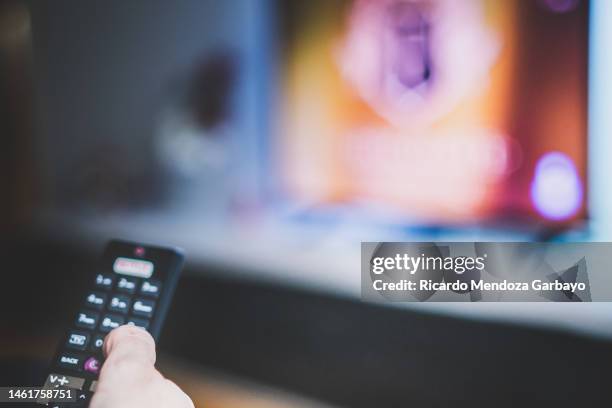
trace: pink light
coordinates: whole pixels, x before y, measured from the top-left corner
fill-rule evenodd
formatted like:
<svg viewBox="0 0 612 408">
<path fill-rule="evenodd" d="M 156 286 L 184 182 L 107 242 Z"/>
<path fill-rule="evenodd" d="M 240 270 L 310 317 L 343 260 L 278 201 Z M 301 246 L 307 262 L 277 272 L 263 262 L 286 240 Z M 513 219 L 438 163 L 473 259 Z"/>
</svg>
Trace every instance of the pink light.
<svg viewBox="0 0 612 408">
<path fill-rule="evenodd" d="M 565 154 L 558 152 L 549 152 L 542 156 L 537 162 L 531 187 L 531 199 L 537 211 L 546 218 L 557 221 L 566 219 L 576 214 L 582 205 L 583 191 L 582 183 L 572 160 Z"/>
<path fill-rule="evenodd" d="M 558 13 L 563 13 L 571 11 L 575 9 L 579 5 L 579 0 L 540 0 L 544 5 L 552 11 Z"/>
<path fill-rule="evenodd" d="M 497 59 L 501 45 L 496 33 L 487 26 L 485 9 L 481 3 L 471 0 L 424 1 L 388 0 L 358 0 L 353 3 L 349 16 L 346 33 L 337 50 L 337 62 L 343 77 L 376 112 L 396 127 L 406 129 L 435 121 L 452 110 L 467 97 L 474 95 L 487 86 L 490 72 Z"/>
</svg>

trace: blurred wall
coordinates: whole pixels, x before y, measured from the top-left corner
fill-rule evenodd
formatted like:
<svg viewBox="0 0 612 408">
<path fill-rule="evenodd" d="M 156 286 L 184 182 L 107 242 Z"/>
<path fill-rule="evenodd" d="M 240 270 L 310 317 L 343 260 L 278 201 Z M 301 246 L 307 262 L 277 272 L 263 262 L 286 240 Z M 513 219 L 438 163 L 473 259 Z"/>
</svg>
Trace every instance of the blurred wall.
<svg viewBox="0 0 612 408">
<path fill-rule="evenodd" d="M 238 135 L 247 135 L 230 143 L 248 144 L 257 126 L 256 93 L 252 76 L 256 75 L 257 33 L 257 19 L 252 17 L 260 10 L 260 1 L 240 0 L 221 1 L 207 0 L 179 0 L 170 2 L 162 0 L 100 1 L 59 0 L 31 2 L 37 100 L 38 130 L 36 144 L 37 158 L 41 164 L 45 206 L 79 205 L 84 190 L 91 186 L 93 196 L 103 190 L 98 185 L 112 184 L 109 202 L 126 197 L 126 204 L 155 201 L 164 195 L 163 173 L 155 156 L 153 139 L 160 113 L 197 66 L 212 53 L 230 53 L 238 65 L 239 78 L 235 93 L 235 106 L 231 116 Z M 92 197 L 92 202 L 104 201 L 105 197 Z"/>
</svg>

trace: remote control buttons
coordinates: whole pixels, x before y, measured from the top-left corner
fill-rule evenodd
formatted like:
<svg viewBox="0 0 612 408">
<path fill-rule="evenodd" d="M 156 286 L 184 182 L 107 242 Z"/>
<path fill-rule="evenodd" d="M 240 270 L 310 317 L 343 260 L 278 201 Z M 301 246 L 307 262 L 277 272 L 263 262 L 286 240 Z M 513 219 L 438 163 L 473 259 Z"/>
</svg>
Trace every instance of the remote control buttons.
<svg viewBox="0 0 612 408">
<path fill-rule="evenodd" d="M 101 367 L 101 363 L 99 359 L 95 357 L 90 357 L 85 360 L 83 367 L 83 370 L 90 373 L 97 374 L 99 373 Z"/>
<path fill-rule="evenodd" d="M 85 350 L 89 342 L 89 335 L 83 332 L 72 331 L 68 333 L 68 338 L 66 344 L 67 347 L 79 350 Z"/>
<path fill-rule="evenodd" d="M 97 274 L 95 280 L 95 285 L 97 288 L 104 289 L 111 289 L 113 284 L 114 278 L 112 275 L 102 274 Z"/>
<path fill-rule="evenodd" d="M 100 330 L 104 332 L 109 332 L 114 329 L 124 324 L 125 319 L 121 316 L 108 314 L 104 316 L 104 317 L 100 323 Z"/>
<path fill-rule="evenodd" d="M 75 408 L 86 407 L 89 405 L 89 400 L 91 399 L 92 393 L 84 390 L 78 390 L 77 393 L 76 398 L 76 402 L 68 406 L 74 406 Z"/>
<path fill-rule="evenodd" d="M 46 380 L 43 388 L 47 389 L 59 387 L 63 387 L 68 388 L 80 390 L 84 386 L 85 380 L 84 378 L 74 377 L 61 374 L 50 373 Z"/>
<path fill-rule="evenodd" d="M 121 291 L 122 292 L 132 294 L 135 292 L 136 286 L 136 280 L 134 279 L 122 277 L 118 280 L 117 285 L 117 290 Z"/>
<path fill-rule="evenodd" d="M 117 295 L 112 297 L 109 303 L 108 308 L 110 311 L 122 313 L 127 313 L 129 309 L 130 305 L 130 298 L 125 296 Z"/>
<path fill-rule="evenodd" d="M 98 292 L 92 292 L 87 295 L 86 300 L 86 305 L 89 307 L 100 310 L 103 308 L 106 300 L 106 295 Z"/>
<path fill-rule="evenodd" d="M 143 295 L 158 297 L 161 291 L 161 285 L 159 281 L 155 280 L 149 280 L 143 282 L 140 289 L 140 293 Z"/>
<path fill-rule="evenodd" d="M 137 299 L 134 303 L 132 308 L 133 314 L 140 316 L 147 317 L 152 317 L 154 311 L 155 303 L 154 301 L 150 300 L 141 299 Z"/>
<path fill-rule="evenodd" d="M 89 329 L 93 329 L 95 328 L 99 318 L 99 314 L 87 311 L 81 311 L 78 315 L 76 321 L 76 326 L 83 328 Z"/>
<path fill-rule="evenodd" d="M 104 335 L 97 334 L 93 336 L 93 339 L 91 343 L 90 349 L 95 352 L 102 352 L 102 350 L 104 342 Z"/>
<path fill-rule="evenodd" d="M 78 371 L 80 370 L 82 361 L 82 357 L 80 355 L 71 353 L 62 353 L 58 358 L 58 364 L 63 367 Z"/>
<path fill-rule="evenodd" d="M 50 389 L 54 388 L 61 387 L 69 388 L 75 390 L 81 390 L 84 386 L 85 382 L 84 378 L 70 376 L 62 374 L 51 373 L 47 378 L 43 387 L 45 389 Z M 49 402 L 48 404 L 48 399 L 38 399 L 37 402 L 39 404 L 45 404 L 45 406 L 52 408 L 57 407 L 61 408 L 66 407 L 73 407 L 75 403 L 66 403 L 66 404 L 55 402 Z"/>
<path fill-rule="evenodd" d="M 147 330 L 149 326 L 149 322 L 145 320 L 137 318 L 131 317 L 130 317 L 127 322 L 127 324 L 142 328 L 146 330 Z"/>
</svg>

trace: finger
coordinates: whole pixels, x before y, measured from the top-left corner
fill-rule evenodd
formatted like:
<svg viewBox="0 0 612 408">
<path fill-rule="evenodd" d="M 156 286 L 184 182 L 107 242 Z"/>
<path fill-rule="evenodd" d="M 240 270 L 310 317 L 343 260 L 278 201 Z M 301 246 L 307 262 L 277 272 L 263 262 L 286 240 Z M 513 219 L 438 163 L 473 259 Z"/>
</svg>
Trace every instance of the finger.
<svg viewBox="0 0 612 408">
<path fill-rule="evenodd" d="M 133 359 L 141 360 L 146 363 L 154 364 L 156 359 L 155 344 L 154 340 L 150 334 L 145 330 L 135 326 L 125 325 L 117 328 L 110 332 L 106 337 L 104 343 L 104 353 L 107 359 L 117 356 L 129 355 Z"/>
<path fill-rule="evenodd" d="M 155 369 L 154 365 L 156 358 L 154 341 L 150 334 L 143 329 L 126 325 L 113 330 L 106 338 L 104 344 L 104 352 L 106 356 L 106 360 L 103 365 L 100 374 L 100 384 L 109 383 L 126 385 L 144 381 L 149 381 L 160 375 Z"/>
</svg>

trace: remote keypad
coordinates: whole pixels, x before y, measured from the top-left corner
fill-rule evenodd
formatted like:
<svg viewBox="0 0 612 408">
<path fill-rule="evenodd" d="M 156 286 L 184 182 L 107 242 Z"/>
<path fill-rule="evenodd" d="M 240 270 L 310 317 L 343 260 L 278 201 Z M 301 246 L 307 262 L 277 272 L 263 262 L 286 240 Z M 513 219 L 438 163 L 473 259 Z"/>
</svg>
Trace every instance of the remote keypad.
<svg viewBox="0 0 612 408">
<path fill-rule="evenodd" d="M 111 275 L 105 274 L 97 274 L 95 284 L 95 286 L 101 289 L 111 289 L 115 278 Z"/>
<path fill-rule="evenodd" d="M 104 342 L 104 338 L 105 336 L 101 334 L 94 334 L 93 339 L 91 342 L 90 349 L 92 351 L 101 353 L 102 351 L 103 346 Z"/>
<path fill-rule="evenodd" d="M 159 281 L 155 280 L 145 280 L 142 284 L 140 288 L 140 294 L 144 295 L 145 296 L 150 296 L 157 297 L 159 294 L 161 290 L 161 284 Z"/>
<path fill-rule="evenodd" d="M 131 294 L 135 293 L 137 283 L 136 279 L 122 277 L 118 281 L 116 289 L 120 292 Z"/>
<path fill-rule="evenodd" d="M 107 309 L 110 311 L 123 314 L 127 314 L 129 310 L 131 301 L 130 297 L 121 295 L 114 295 L 111 299 Z"/>
<path fill-rule="evenodd" d="M 76 326 L 86 329 L 94 329 L 96 326 L 99 319 L 99 314 L 85 310 L 78 313 L 76 322 Z"/>
<path fill-rule="evenodd" d="M 68 335 L 68 339 L 66 343 L 67 348 L 70 348 L 80 350 L 85 350 L 89 343 L 90 336 L 88 333 L 80 331 L 70 331 Z"/>
<path fill-rule="evenodd" d="M 96 387 L 98 375 L 103 363 L 103 348 L 105 336 L 114 329 L 125 324 L 133 325 L 150 331 L 154 338 L 157 336 L 163 320 L 182 265 L 182 254 L 174 249 L 143 246 L 126 242 L 112 241 L 104 255 L 102 271 L 94 274 L 90 290 L 85 293 L 81 307 L 77 312 L 73 323 L 60 347 L 45 385 L 49 387 L 67 386 L 78 390 L 77 404 L 72 406 L 88 406 L 89 400 Z M 58 406 L 56 402 L 47 406 Z M 114 268 L 118 263 L 121 270 Z"/>
<path fill-rule="evenodd" d="M 86 305 L 92 309 L 101 310 L 103 309 L 106 302 L 106 294 L 101 293 L 97 292 L 91 292 L 87 295 L 86 300 Z"/>
</svg>

